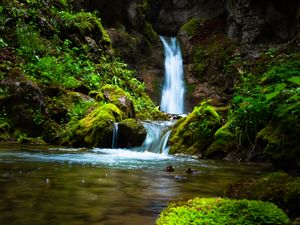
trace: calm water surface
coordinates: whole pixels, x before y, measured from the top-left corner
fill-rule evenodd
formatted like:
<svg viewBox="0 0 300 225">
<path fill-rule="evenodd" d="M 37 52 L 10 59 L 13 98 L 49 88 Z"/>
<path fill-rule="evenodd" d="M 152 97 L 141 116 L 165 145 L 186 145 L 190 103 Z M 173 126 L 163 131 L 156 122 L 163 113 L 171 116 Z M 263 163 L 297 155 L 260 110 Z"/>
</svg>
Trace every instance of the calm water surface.
<svg viewBox="0 0 300 225">
<path fill-rule="evenodd" d="M 53 224 L 57 225 L 64 224 L 77 225 L 81 224 L 122 225 L 153 225 L 160 211 L 171 201 L 183 200 L 195 196 L 221 196 L 225 186 L 229 183 L 238 179 L 258 176 L 270 168 L 266 165 L 235 164 L 228 162 L 198 160 L 190 158 L 174 157 L 159 154 L 134 152 L 120 149 L 94 149 L 83 151 L 76 149 L 59 149 L 46 146 L 37 146 L 5 144 L 0 144 L 0 224 L 28 224 L 32 225 Z M 175 166 L 175 172 L 169 173 L 162 171 L 168 165 Z M 200 171 L 190 175 L 185 172 L 188 167 Z"/>
</svg>

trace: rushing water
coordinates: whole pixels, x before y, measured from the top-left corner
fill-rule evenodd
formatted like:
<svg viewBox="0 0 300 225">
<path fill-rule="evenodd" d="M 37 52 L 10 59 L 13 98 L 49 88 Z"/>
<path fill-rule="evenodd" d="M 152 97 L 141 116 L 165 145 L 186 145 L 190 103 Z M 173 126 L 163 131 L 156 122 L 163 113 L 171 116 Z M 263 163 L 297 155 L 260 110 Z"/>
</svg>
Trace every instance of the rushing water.
<svg viewBox="0 0 300 225">
<path fill-rule="evenodd" d="M 0 147 L 0 224 L 12 225 L 27 224 L 33 225 L 48 224 L 70 224 L 74 225 L 87 224 L 92 225 L 96 224 L 107 225 L 153 225 L 160 211 L 171 201 L 186 199 L 196 195 L 201 196 L 220 196 L 227 184 L 240 178 L 248 178 L 257 176 L 267 169 L 262 165 L 251 165 L 235 164 L 227 162 L 198 160 L 190 158 L 176 157 L 148 152 L 137 152 L 121 149 L 92 149 L 88 150 L 76 149 L 49 148 L 48 146 L 12 145 L 2 145 Z M 169 165 L 175 166 L 175 172 L 169 173 L 162 170 Z M 186 174 L 186 168 L 192 168 L 199 171 L 194 174 Z"/>
<path fill-rule="evenodd" d="M 165 59 L 165 80 L 162 95 L 161 103 L 161 107 L 162 111 L 173 114 L 184 114 L 184 93 L 183 70 L 183 63 L 182 59 L 181 50 L 176 38 L 174 37 L 169 38 L 160 36 L 162 42 L 164 47 Z"/>
<path fill-rule="evenodd" d="M 134 149 L 140 152 L 147 152 L 167 154 L 169 149 L 167 146 L 167 142 L 170 135 L 172 126 L 174 125 L 175 121 L 147 121 L 143 122 L 144 129 L 146 129 L 147 135 L 145 140 L 141 147 Z"/>
</svg>

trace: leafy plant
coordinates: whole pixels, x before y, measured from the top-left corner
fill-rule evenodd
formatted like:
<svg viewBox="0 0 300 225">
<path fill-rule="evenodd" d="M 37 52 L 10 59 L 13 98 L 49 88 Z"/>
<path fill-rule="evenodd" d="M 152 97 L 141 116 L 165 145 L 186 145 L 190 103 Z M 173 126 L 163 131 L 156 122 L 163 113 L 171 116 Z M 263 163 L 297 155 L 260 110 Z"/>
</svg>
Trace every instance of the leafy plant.
<svg viewBox="0 0 300 225">
<path fill-rule="evenodd" d="M 23 23 L 18 23 L 16 29 L 16 33 L 17 39 L 19 46 L 16 52 L 20 55 L 28 62 L 32 61 L 33 59 L 37 59 L 42 56 L 48 53 L 49 51 L 45 42 L 41 36 L 40 33 L 37 28 L 33 25 L 27 25 Z"/>
</svg>

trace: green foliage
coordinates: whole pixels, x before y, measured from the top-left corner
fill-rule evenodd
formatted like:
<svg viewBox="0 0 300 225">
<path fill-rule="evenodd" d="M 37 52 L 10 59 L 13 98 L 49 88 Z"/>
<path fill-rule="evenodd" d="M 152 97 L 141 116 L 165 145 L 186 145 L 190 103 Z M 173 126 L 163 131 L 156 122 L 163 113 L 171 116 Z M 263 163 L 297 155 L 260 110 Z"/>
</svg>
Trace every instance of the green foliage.
<svg viewBox="0 0 300 225">
<path fill-rule="evenodd" d="M 300 85 L 300 76 L 293 76 L 289 78 L 288 81 L 292 82 L 298 85 Z"/>
<path fill-rule="evenodd" d="M 68 115 L 71 121 L 77 121 L 81 119 L 85 116 L 87 111 L 94 105 L 95 105 L 95 101 L 91 100 L 85 101 L 82 100 L 77 103 L 73 105 L 73 107 L 69 110 Z"/>
<path fill-rule="evenodd" d="M 4 40 L 3 38 L 0 38 L 0 49 L 3 48 L 7 47 L 8 45 Z"/>
<path fill-rule="evenodd" d="M 27 25 L 23 23 L 18 23 L 16 29 L 16 33 L 17 39 L 19 46 L 16 52 L 20 55 L 28 62 L 32 61 L 33 59 L 37 59 L 41 56 L 46 54 L 49 53 L 49 49 L 47 48 L 46 41 L 42 38 L 38 29 L 33 25 Z"/>
<path fill-rule="evenodd" d="M 156 220 L 157 225 L 184 225 L 195 224 L 199 225 L 204 224 L 217 225 L 222 224 L 226 225 L 233 224 L 238 224 L 242 225 L 246 224 L 251 225 L 262 224 L 276 224 L 280 225 L 287 224 L 289 220 L 285 213 L 275 205 L 271 203 L 259 201 L 239 200 L 235 200 L 216 198 L 196 198 L 186 202 L 177 204 L 172 204 L 165 210 L 161 213 L 160 217 Z"/>
<path fill-rule="evenodd" d="M 239 136 L 242 138 L 238 138 L 241 142 L 247 140 L 246 142 L 253 144 L 256 135 L 263 127 L 267 125 L 270 120 L 275 117 L 279 118 L 283 114 L 287 116 L 286 109 L 289 113 L 294 110 L 293 116 L 300 112 L 297 106 L 297 101 L 299 98 L 299 92 L 296 87 L 297 81 L 297 76 L 294 76 L 300 73 L 300 64 L 298 60 L 293 58 L 269 67 L 267 71 L 259 77 L 252 74 L 240 71 L 242 82 L 236 89 L 236 91 L 232 101 L 232 113 L 230 118 L 235 118 L 235 123 L 236 129 L 240 131 Z M 292 120 L 296 122 L 296 117 Z"/>
<path fill-rule="evenodd" d="M 65 27 L 69 29 L 73 29 L 78 30 L 81 34 L 85 35 L 89 33 L 94 32 L 98 33 L 98 35 L 102 35 L 100 37 L 105 44 L 110 43 L 110 38 L 106 31 L 104 29 L 100 21 L 100 17 L 99 19 L 94 13 L 82 11 L 75 13 L 71 13 L 66 11 L 62 11 L 58 13 L 63 22 Z"/>
</svg>

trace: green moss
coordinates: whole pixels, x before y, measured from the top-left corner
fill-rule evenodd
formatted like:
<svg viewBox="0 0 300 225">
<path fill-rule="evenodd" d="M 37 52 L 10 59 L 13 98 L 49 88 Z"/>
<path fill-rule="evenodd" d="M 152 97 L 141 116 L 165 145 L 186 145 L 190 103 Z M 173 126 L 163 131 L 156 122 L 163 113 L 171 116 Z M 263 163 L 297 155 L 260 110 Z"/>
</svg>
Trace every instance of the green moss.
<svg viewBox="0 0 300 225">
<path fill-rule="evenodd" d="M 154 30 L 152 26 L 149 22 L 145 22 L 144 27 L 144 34 L 148 42 L 148 45 L 151 46 L 151 43 L 157 43 L 155 42 L 159 41 L 159 36 Z"/>
<path fill-rule="evenodd" d="M 197 33 L 200 23 L 199 19 L 198 19 L 194 17 L 192 18 L 181 27 L 180 30 L 186 32 L 189 36 L 193 36 Z"/>
<path fill-rule="evenodd" d="M 214 135 L 214 139 L 212 143 L 208 148 L 206 152 L 206 156 L 209 158 L 222 158 L 227 154 L 232 151 L 236 149 L 238 145 L 238 140 L 236 136 L 236 130 L 234 119 L 231 119 L 224 125 L 219 129 L 218 129 Z"/>
<path fill-rule="evenodd" d="M 165 210 L 161 213 L 160 217 L 156 220 L 157 225 L 170 225 L 207 224 L 211 224 L 215 225 L 222 224 L 226 225 L 233 224 L 247 224 L 251 225 L 262 224 L 276 224 L 281 225 L 288 224 L 289 220 L 286 214 L 274 204 L 260 201 L 239 200 L 235 200 L 216 198 L 195 198 L 186 202 L 178 204 L 172 204 Z"/>
<path fill-rule="evenodd" d="M 88 146 L 107 147 L 111 147 L 111 140 L 113 127 L 113 123 L 122 120 L 124 114 L 118 107 L 111 103 L 105 104 L 101 103 L 95 109 L 88 114 L 82 119 L 78 121 L 72 121 L 67 125 L 66 129 L 63 133 L 63 138 L 62 143 L 77 146 Z"/>
<path fill-rule="evenodd" d="M 58 13 L 60 17 L 64 23 L 64 26 L 69 29 L 75 29 L 79 31 L 82 35 L 86 35 L 90 33 L 95 33 L 96 37 L 98 35 L 100 39 L 100 44 L 104 46 L 109 46 L 110 44 L 110 38 L 108 34 L 101 24 L 100 19 L 95 14 L 88 12 L 81 11 L 76 13 L 71 13 L 66 11 L 62 11 Z"/>
<path fill-rule="evenodd" d="M 227 187 L 226 196 L 232 198 L 245 199 L 253 199 L 258 200 L 269 201 L 274 203 L 283 209 L 292 217 L 297 217 L 300 212 L 299 200 L 300 202 L 300 178 L 295 178 L 290 176 L 285 173 L 281 172 L 267 174 L 258 179 L 254 180 L 250 180 L 239 182 L 232 184 Z"/>
<path fill-rule="evenodd" d="M 194 154 L 199 153 L 203 154 L 205 150 L 212 140 L 213 135 L 216 130 L 220 125 L 220 117 L 213 107 L 206 104 L 207 103 L 203 103 L 198 106 L 194 108 L 193 112 L 185 118 L 181 118 L 175 125 L 172 131 L 169 142 L 171 147 L 169 152 L 173 154 L 175 153 Z"/>
<path fill-rule="evenodd" d="M 294 125 L 299 123 L 299 118 L 295 121 L 294 119 L 289 117 L 293 114 L 291 114 L 284 119 L 280 119 L 272 120 L 267 126 L 257 133 L 256 140 L 256 149 L 262 151 L 266 158 L 272 162 L 277 168 L 287 170 L 295 170 L 299 169 L 300 157 L 300 151 L 299 140 L 298 138 L 300 134 L 299 128 Z"/>
</svg>

